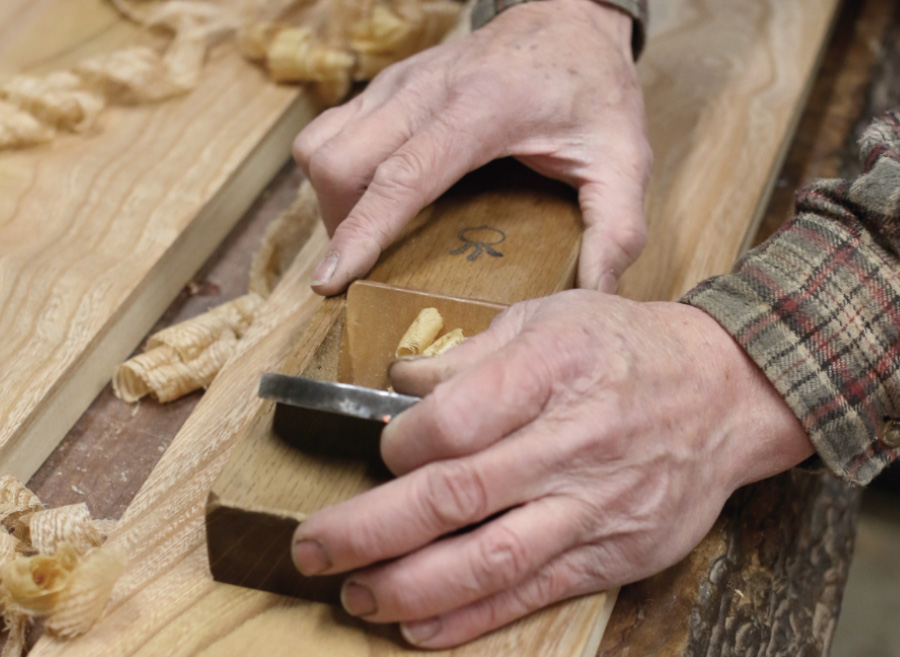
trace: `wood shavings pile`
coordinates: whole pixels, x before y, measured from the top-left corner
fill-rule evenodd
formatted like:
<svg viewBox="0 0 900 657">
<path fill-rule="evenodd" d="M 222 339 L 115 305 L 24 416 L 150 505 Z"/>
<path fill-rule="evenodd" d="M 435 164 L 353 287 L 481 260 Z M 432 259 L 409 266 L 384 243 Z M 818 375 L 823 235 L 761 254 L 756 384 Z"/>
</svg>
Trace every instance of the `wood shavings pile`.
<svg viewBox="0 0 900 657">
<path fill-rule="evenodd" d="M 296 198 L 286 210 L 269 224 L 251 265 L 247 294 L 212 309 L 205 313 L 162 330 L 149 337 L 143 353 L 128 360 L 117 368 L 112 381 L 114 394 L 126 402 L 133 403 L 148 395 L 163 403 L 175 400 L 198 389 L 207 387 L 234 352 L 241 338 L 249 328 L 259 310 L 320 220 L 316 195 L 310 183 L 306 181 L 299 186 Z"/>
<path fill-rule="evenodd" d="M 26 628 L 36 618 L 44 618 L 45 631 L 58 638 L 72 638 L 86 632 L 100 615 L 109 598 L 113 586 L 124 566 L 124 556 L 102 546 L 111 521 L 93 521 L 84 503 L 45 510 L 37 496 L 11 475 L 0 477 L 0 564 L 0 607 L 9 636 L 0 657 L 17 657 L 24 652 Z"/>
<path fill-rule="evenodd" d="M 171 35 L 164 51 L 141 45 L 84 59 L 69 70 L 42 76 L 20 75 L 0 86 L 0 150 L 28 147 L 51 141 L 59 132 L 85 133 L 92 128 L 103 109 L 110 105 L 154 103 L 184 94 L 197 87 L 209 47 L 236 34 L 238 46 L 247 59 L 264 62 L 273 81 L 311 83 L 324 103 L 334 104 L 346 96 L 353 81 L 368 81 L 388 65 L 438 43 L 457 21 L 463 5 L 453 0 L 340 0 L 290 1 L 236 0 L 215 2 L 199 0 L 109 0 L 122 15 L 144 27 Z"/>
<path fill-rule="evenodd" d="M 320 0 L 307 10 L 298 24 L 276 21 L 256 22 L 243 26 L 238 33 L 238 44 L 247 59 L 263 61 L 272 79 L 278 82 L 308 82 L 317 84 L 319 93 L 326 101 L 335 102 L 347 94 L 353 81 L 368 81 L 389 65 L 440 42 L 456 23 L 461 13 L 462 3 L 451 0 Z"/>
<path fill-rule="evenodd" d="M 86 132 L 93 126 L 104 107 L 115 104 L 143 104 L 161 101 L 190 91 L 198 84 L 207 48 L 217 39 L 234 31 L 238 24 L 236 15 L 224 7 L 205 2 L 179 0 L 158 4 L 141 3 L 138 8 L 123 0 L 113 0 L 122 13 L 150 28 L 164 30 L 173 36 L 163 53 L 144 45 L 86 58 L 67 71 L 55 72 L 45 76 L 18 75 L 0 86 L 0 150 L 26 147 L 50 141 L 60 132 Z"/>
</svg>

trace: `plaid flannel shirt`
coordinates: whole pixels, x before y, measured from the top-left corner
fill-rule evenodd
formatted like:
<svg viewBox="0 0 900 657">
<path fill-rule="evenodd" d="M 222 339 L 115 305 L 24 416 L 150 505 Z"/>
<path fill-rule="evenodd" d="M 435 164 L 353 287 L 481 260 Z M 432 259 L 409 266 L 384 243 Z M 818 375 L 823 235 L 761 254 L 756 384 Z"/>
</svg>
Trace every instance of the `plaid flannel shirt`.
<svg viewBox="0 0 900 657">
<path fill-rule="evenodd" d="M 636 60 L 644 46 L 648 16 L 647 0 L 595 0 L 598 2 L 619 8 L 634 17 L 634 24 L 632 36 L 632 48 Z M 473 10 L 471 21 L 473 29 L 477 29 L 485 24 L 502 11 L 511 7 L 532 0 L 477 0 Z"/>
<path fill-rule="evenodd" d="M 739 261 L 731 274 L 703 281 L 681 300 L 713 316 L 743 347 L 785 399 L 804 426 L 822 461 L 835 473 L 858 484 L 867 484 L 881 469 L 900 456 L 900 184 L 900 107 L 873 122 L 860 141 L 864 173 L 856 180 L 821 180 L 798 194 L 796 216 L 778 232 Z"/>
</svg>

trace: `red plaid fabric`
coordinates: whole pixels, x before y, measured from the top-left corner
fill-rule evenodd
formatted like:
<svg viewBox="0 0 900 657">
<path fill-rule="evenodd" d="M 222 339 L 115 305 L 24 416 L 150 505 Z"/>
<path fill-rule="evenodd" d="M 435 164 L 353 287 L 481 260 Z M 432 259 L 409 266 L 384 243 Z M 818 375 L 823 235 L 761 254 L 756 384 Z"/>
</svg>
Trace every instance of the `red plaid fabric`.
<svg viewBox="0 0 900 657">
<path fill-rule="evenodd" d="M 644 46 L 648 17 L 647 0 L 595 0 L 598 2 L 616 7 L 633 16 L 635 20 L 632 38 L 632 46 L 635 59 L 639 56 Z M 473 29 L 477 29 L 485 24 L 502 11 L 510 7 L 532 0 L 477 0 L 473 9 L 471 21 Z"/>
<path fill-rule="evenodd" d="M 820 180 L 798 194 L 796 216 L 778 232 L 739 261 L 731 274 L 703 281 L 681 300 L 710 314 L 744 347 L 802 422 L 822 461 L 839 476 L 866 485 L 881 469 L 900 455 L 900 330 L 900 107 L 873 122 L 860 141 L 864 173 L 855 180 Z"/>
</svg>

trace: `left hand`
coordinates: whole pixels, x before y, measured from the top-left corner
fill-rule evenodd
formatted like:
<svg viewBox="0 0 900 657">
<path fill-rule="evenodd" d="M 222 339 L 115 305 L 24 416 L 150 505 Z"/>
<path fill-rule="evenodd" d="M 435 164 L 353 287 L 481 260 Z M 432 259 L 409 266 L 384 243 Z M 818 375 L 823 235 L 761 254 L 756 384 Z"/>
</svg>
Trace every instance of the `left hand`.
<svg viewBox="0 0 900 657">
<path fill-rule="evenodd" d="M 382 433 L 383 460 L 400 477 L 357 497 L 314 514 L 298 528 L 293 558 L 304 574 L 336 573 L 357 569 L 344 584 L 341 601 L 348 612 L 373 622 L 400 621 L 404 636 L 415 645 L 436 649 L 460 644 L 561 599 L 610 588 L 647 577 L 682 559 L 707 533 L 732 490 L 786 469 L 812 454 L 812 447 L 796 417 L 746 354 L 714 320 L 700 310 L 676 303 L 636 303 L 598 292 L 572 291 L 511 307 L 485 331 L 439 357 L 396 363 L 390 371 L 396 390 L 428 396 L 392 421 Z M 487 520 L 473 531 L 454 535 L 448 533 Z"/>
<path fill-rule="evenodd" d="M 577 286 L 613 292 L 623 271 L 637 258 L 645 243 L 644 195 L 653 158 L 646 135 L 643 100 L 631 48 L 632 18 L 621 10 L 592 0 L 554 0 L 513 5 L 467 37 L 439 45 L 386 68 L 354 99 L 319 116 L 298 135 L 294 145 L 294 157 L 316 191 L 323 220 L 332 238 L 330 249 L 314 273 L 313 290 L 333 296 L 372 268 L 382 251 L 393 243 L 413 218 L 465 174 L 497 158 L 512 156 L 537 172 L 577 187 L 585 227 L 577 273 Z"/>
</svg>

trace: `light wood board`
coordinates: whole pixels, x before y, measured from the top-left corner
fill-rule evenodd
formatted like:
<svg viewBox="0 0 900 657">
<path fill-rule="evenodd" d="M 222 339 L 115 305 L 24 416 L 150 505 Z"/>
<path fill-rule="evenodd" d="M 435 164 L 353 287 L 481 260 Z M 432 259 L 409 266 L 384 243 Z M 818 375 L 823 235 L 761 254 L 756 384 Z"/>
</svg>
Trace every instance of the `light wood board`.
<svg viewBox="0 0 900 657">
<path fill-rule="evenodd" d="M 629 296 L 640 299 L 669 298 L 703 277 L 727 270 L 740 251 L 778 166 L 837 3 L 832 0 L 746 3 L 742 0 L 675 0 L 657 5 L 652 41 L 641 66 L 646 88 L 652 140 L 658 162 L 650 205 L 651 247 L 622 287 Z M 343 624 L 338 632 L 330 607 L 305 607 L 278 596 L 213 583 L 208 575 L 202 524 L 204 503 L 211 483 L 220 472 L 234 443 L 232 437 L 260 419 L 260 402 L 255 398 L 256 374 L 274 364 L 283 363 L 319 302 L 305 292 L 312 265 L 325 246 L 320 232 L 308 244 L 301 260 L 267 305 L 264 323 L 254 327 L 252 340 L 217 379 L 125 514 L 112 540 L 130 548 L 131 563 L 116 588 L 105 618 L 83 638 L 65 644 L 43 637 L 32 654 L 77 657 L 91 655 L 371 655 L 371 634 Z M 572 643 L 552 647 L 543 654 L 570 655 Z M 495 654 L 524 654 L 523 645 L 508 645 Z M 311 631 L 321 623 L 336 630 L 325 634 Z M 594 633 L 606 622 L 602 618 L 591 628 L 572 628 Z M 575 637 L 577 646 L 593 643 L 582 635 Z"/>
<path fill-rule="evenodd" d="M 313 102 L 294 88 L 272 86 L 260 71 L 243 61 L 231 45 L 214 48 L 198 89 L 186 96 L 150 106 L 110 108 L 102 116 L 96 130 L 87 135 L 62 135 L 50 144 L 0 155 L 0 335 L 0 471 L 28 479 L 110 378 L 112 371 L 130 352 L 285 161 L 294 135 L 315 113 Z M 64 69 L 82 58 L 152 39 L 118 15 L 107 0 L 4 0 L 0 9 L 0 81 L 20 72 L 39 74 Z"/>
</svg>

